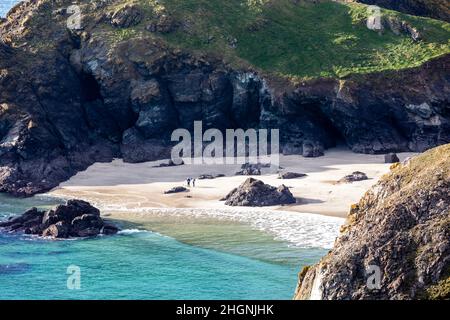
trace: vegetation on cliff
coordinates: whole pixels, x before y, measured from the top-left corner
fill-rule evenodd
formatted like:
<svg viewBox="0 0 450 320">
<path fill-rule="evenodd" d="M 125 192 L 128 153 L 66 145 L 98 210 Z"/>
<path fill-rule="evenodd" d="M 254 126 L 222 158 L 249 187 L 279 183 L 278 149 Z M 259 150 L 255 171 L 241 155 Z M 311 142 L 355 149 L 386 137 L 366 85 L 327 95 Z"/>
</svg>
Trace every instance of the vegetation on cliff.
<svg viewBox="0 0 450 320">
<path fill-rule="evenodd" d="M 408 15 L 382 9 L 383 20 L 392 19 L 417 31 L 421 40 L 414 39 L 406 32 L 398 32 L 387 26 L 379 32 L 367 28 L 366 23 L 369 16 L 374 13 L 366 5 L 355 3 L 344 3 L 328 0 L 315 1 L 303 0 L 228 0 L 106 0 L 102 1 L 58 1 L 66 4 L 80 3 L 83 20 L 82 26 L 91 33 L 119 42 L 138 37 L 163 41 L 173 47 L 222 58 L 236 66 L 249 66 L 270 73 L 294 78 L 341 77 L 355 73 L 367 73 L 388 70 L 396 70 L 418 66 L 433 58 L 450 53 L 450 24 L 442 21 Z M 48 4 L 31 18 L 37 26 L 54 22 L 65 23 L 61 16 L 55 15 L 55 9 L 62 4 Z M 126 7 L 136 8 L 137 19 L 120 26 L 102 17 L 115 15 Z M 45 45 L 43 38 L 34 40 L 35 47 Z"/>
<path fill-rule="evenodd" d="M 426 152 L 403 163 L 392 166 L 392 171 L 370 190 L 366 194 L 359 203 L 352 206 L 347 223 L 342 229 L 333 250 L 316 265 L 302 271 L 296 295 L 296 299 L 309 299 L 312 295 L 324 299 L 450 299 L 449 275 L 450 237 L 450 145 L 445 145 Z M 371 288 L 368 284 L 372 274 L 367 270 L 374 270 L 374 266 L 381 271 L 378 285 Z"/>
</svg>

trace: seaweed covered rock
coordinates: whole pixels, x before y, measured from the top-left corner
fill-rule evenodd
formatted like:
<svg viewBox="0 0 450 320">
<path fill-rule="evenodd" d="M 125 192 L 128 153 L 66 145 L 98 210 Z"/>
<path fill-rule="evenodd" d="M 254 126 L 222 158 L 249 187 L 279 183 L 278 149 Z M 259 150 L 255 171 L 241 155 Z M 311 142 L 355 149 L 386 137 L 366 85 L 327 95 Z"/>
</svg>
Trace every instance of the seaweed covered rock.
<svg viewBox="0 0 450 320">
<path fill-rule="evenodd" d="M 282 185 L 278 188 L 265 184 L 261 181 L 253 178 L 248 178 L 244 183 L 230 192 L 223 200 L 225 200 L 225 204 L 231 206 L 248 206 L 257 207 L 266 206 L 283 205 L 296 203 L 296 200 L 290 191 L 286 186 Z"/>
<path fill-rule="evenodd" d="M 353 205 L 346 224 L 342 227 L 340 235 L 330 253 L 314 266 L 304 269 L 300 274 L 295 299 L 421 299 L 450 299 L 450 195 L 450 144 L 430 150 L 419 156 L 414 157 L 404 164 L 398 164 L 372 188 L 365 195 L 358 204 Z"/>
</svg>

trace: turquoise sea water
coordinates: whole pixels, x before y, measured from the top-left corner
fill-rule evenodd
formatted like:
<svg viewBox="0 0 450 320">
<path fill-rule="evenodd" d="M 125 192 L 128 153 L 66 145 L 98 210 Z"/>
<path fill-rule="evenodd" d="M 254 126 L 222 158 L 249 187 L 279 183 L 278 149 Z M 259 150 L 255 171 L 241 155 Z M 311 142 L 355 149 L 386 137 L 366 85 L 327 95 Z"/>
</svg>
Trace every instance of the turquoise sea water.
<svg viewBox="0 0 450 320">
<path fill-rule="evenodd" d="M 22 236 L 0 234 L 0 299 L 290 299 L 294 292 L 300 266 L 316 262 L 328 250 L 317 248 L 298 248 L 285 242 L 273 240 L 272 236 L 242 224 L 213 220 L 188 219 L 183 225 L 178 219 L 160 218 L 147 223 L 145 227 L 159 232 L 140 231 L 132 228 L 143 226 L 121 224 L 125 228 L 129 228 L 117 236 L 78 240 L 54 241 Z M 47 200 L 43 198 L 19 200 L 0 195 L 0 219 L 22 212 L 31 206 L 49 207 L 57 200 Z M 67 286 L 67 268 L 72 265 L 78 266 L 80 270 L 80 290 L 69 290 Z"/>
</svg>

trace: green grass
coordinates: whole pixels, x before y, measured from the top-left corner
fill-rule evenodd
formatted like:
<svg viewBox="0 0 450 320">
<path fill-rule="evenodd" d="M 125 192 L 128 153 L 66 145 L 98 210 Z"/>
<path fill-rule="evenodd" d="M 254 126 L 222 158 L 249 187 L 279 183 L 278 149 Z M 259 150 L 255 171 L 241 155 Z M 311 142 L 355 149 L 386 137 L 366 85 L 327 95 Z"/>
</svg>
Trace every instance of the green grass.
<svg viewBox="0 0 450 320">
<path fill-rule="evenodd" d="M 305 78 L 318 77 L 343 77 L 352 73 L 364 73 L 387 70 L 394 70 L 417 66 L 430 59 L 450 52 L 450 24 L 431 19 L 414 17 L 386 10 L 386 14 L 396 15 L 409 22 L 419 29 L 426 36 L 423 41 L 415 42 L 405 35 L 398 36 L 389 31 L 380 34 L 367 28 L 364 24 L 364 19 L 367 15 L 367 7 L 360 4 L 343 4 L 327 1 L 318 4 L 304 3 L 294 4 L 292 0 L 165 0 L 159 2 L 180 22 L 189 26 L 164 36 L 165 40 L 175 46 L 208 53 L 222 55 L 232 63 L 245 62 L 265 71 L 285 76 Z M 229 44 L 229 39 L 237 38 L 237 46 L 234 50 Z"/>
<path fill-rule="evenodd" d="M 410 16 L 393 11 L 383 10 L 384 14 L 398 17 L 419 29 L 425 39 L 416 43 L 406 35 L 396 35 L 390 31 L 379 33 L 368 29 L 365 24 L 368 13 L 367 6 L 360 4 L 343 4 L 328 0 L 323 0 L 316 4 L 303 0 L 297 4 L 290 0 L 129 0 L 113 2 L 105 11 L 114 11 L 127 4 L 138 3 L 146 16 L 139 25 L 125 29 L 117 29 L 106 23 L 96 25 L 92 31 L 95 36 L 105 37 L 115 43 L 126 41 L 135 38 L 151 38 L 158 39 L 173 47 L 222 58 L 235 67 L 250 66 L 267 74 L 273 74 L 293 79 L 302 79 L 322 77 L 336 77 L 340 78 L 353 74 L 361 74 L 415 67 L 433 58 L 450 53 L 450 23 L 426 18 Z M 168 34 L 150 33 L 144 29 L 156 15 L 164 13 L 171 15 L 180 27 Z M 36 17 L 35 25 L 44 26 L 49 18 L 45 12 L 45 16 Z M 230 39 L 236 39 L 238 45 L 234 48 L 230 47 Z M 43 42 L 41 37 L 35 41 Z M 88 7 L 89 1 L 83 1 Z"/>
</svg>

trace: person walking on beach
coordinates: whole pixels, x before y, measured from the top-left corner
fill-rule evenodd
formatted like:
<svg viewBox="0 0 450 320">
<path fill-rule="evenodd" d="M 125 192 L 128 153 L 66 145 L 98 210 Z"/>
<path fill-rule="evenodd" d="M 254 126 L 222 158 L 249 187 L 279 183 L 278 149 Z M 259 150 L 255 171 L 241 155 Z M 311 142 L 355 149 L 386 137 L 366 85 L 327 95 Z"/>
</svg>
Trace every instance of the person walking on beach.
<svg viewBox="0 0 450 320">
<path fill-rule="evenodd" d="M 196 180 L 194 177 L 192 181 L 192 186 L 195 187 Z"/>
<path fill-rule="evenodd" d="M 190 187 L 191 178 L 187 178 L 187 186 Z"/>
</svg>

